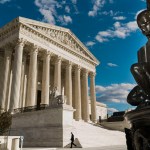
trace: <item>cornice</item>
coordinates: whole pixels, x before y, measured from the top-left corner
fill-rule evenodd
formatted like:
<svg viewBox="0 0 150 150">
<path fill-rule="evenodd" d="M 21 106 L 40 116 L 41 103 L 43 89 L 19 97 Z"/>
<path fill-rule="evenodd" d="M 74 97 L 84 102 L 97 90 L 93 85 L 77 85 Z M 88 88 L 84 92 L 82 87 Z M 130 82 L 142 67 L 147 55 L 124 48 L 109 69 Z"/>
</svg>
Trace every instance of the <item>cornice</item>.
<svg viewBox="0 0 150 150">
<path fill-rule="evenodd" d="M 19 22 L 23 22 L 30 25 L 33 25 L 45 28 L 47 28 L 55 30 L 67 32 L 69 29 L 62 27 L 50 24 L 38 21 L 27 18 L 21 17 L 20 16 L 17 18 Z"/>
<path fill-rule="evenodd" d="M 90 55 L 92 59 L 94 59 L 95 62 L 98 66 L 100 63 L 96 58 L 87 48 L 86 46 L 85 48 L 85 46 L 76 36 L 71 30 L 68 30 L 68 33 L 73 37 L 71 38 L 75 38 L 73 39 L 78 42 L 78 43 L 84 50 L 85 51 Z"/>
<path fill-rule="evenodd" d="M 10 40 L 10 37 L 16 35 L 14 34 L 18 34 L 19 37 L 19 31 L 20 23 L 18 23 L 18 19 L 14 19 L 14 20 L 8 23 L 2 27 L 0 29 L 0 42 L 3 42 L 4 40 L 9 38 Z M 10 42 L 9 40 L 8 42 Z"/>
</svg>

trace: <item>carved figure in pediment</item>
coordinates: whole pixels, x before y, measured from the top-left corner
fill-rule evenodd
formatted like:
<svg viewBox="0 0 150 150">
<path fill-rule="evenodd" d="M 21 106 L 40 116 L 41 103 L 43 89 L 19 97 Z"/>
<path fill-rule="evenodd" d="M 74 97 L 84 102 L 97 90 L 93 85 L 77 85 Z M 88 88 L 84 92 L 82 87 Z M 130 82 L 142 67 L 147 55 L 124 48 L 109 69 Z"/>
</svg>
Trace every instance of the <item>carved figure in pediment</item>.
<svg viewBox="0 0 150 150">
<path fill-rule="evenodd" d="M 63 42 L 64 44 L 68 44 L 68 38 L 66 34 L 64 36 Z"/>
<path fill-rule="evenodd" d="M 43 32 L 44 33 L 50 37 L 54 40 L 58 41 L 56 42 L 62 42 L 60 43 L 64 44 L 69 47 L 73 50 L 75 50 L 75 51 L 80 53 L 81 54 L 82 54 L 87 57 L 90 58 L 90 57 L 84 50 L 80 45 L 68 32 L 62 31 L 57 30 L 48 28 L 40 27 L 32 25 L 31 26 L 35 28 L 39 31 Z M 42 36 L 36 36 L 38 35 L 31 33 L 33 32 L 30 32 L 27 30 L 23 28 L 21 28 L 22 33 L 27 35 L 33 39 L 38 40 L 38 41 L 47 45 L 48 45 L 47 40 L 45 43 L 45 40 L 40 37 Z"/>
</svg>

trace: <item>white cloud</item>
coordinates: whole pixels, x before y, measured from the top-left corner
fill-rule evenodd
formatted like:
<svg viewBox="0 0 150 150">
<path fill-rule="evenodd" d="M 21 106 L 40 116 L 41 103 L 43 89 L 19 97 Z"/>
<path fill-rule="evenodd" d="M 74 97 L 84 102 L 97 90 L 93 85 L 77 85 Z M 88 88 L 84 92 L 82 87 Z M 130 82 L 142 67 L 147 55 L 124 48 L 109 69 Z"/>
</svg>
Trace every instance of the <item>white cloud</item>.
<svg viewBox="0 0 150 150">
<path fill-rule="evenodd" d="M 64 22 L 65 24 L 72 23 L 72 18 L 69 16 L 64 15 L 63 18 L 64 16 Z"/>
<path fill-rule="evenodd" d="M 109 3 L 114 3 L 114 0 L 109 0 Z"/>
<path fill-rule="evenodd" d="M 7 2 L 10 2 L 12 0 L 0 0 L 0 4 L 3 4 Z"/>
<path fill-rule="evenodd" d="M 71 0 L 73 4 L 76 4 L 77 2 L 77 0 Z"/>
<path fill-rule="evenodd" d="M 112 84 L 109 86 L 103 86 L 97 85 L 95 89 L 96 89 L 97 99 L 97 101 L 103 102 L 103 103 L 107 102 L 120 103 L 126 103 L 126 99 L 128 94 L 131 89 L 137 85 L 134 84 L 126 83 L 123 83 L 119 84 Z"/>
<path fill-rule="evenodd" d="M 113 29 L 109 29 L 105 31 L 102 31 L 98 32 L 98 33 L 95 38 L 95 39 L 101 43 L 107 41 L 109 41 L 109 39 L 114 38 L 120 38 L 125 39 L 128 35 L 129 37 L 130 33 L 135 32 L 138 28 L 136 21 L 132 21 L 130 22 L 129 22 L 125 24 L 119 22 L 115 22 L 112 28 Z"/>
<path fill-rule="evenodd" d="M 45 0 L 35 0 L 35 5 L 39 7 L 39 11 L 43 16 L 43 21 L 53 24 L 57 23 L 55 21 L 55 17 L 57 16 L 56 7 L 59 5 L 57 1 L 53 0 L 49 1 Z"/>
<path fill-rule="evenodd" d="M 119 65 L 111 63 L 107 63 L 108 66 L 113 67 L 117 67 Z"/>
<path fill-rule="evenodd" d="M 131 21 L 126 23 L 122 23 L 118 21 L 113 24 L 113 27 L 110 28 L 104 31 L 99 31 L 95 37 L 95 39 L 101 43 L 106 42 L 113 38 L 120 38 L 124 39 L 128 36 L 130 36 L 130 34 L 136 31 L 137 29 L 138 31 L 138 26 L 135 20 L 134 21 Z M 119 16 L 117 17 L 113 17 L 113 19 L 120 20 L 118 19 L 122 20 L 126 18 L 123 16 Z M 103 12 L 103 14 L 108 15 L 112 14 L 110 15 L 114 16 L 112 15 L 116 16 L 117 13 L 117 11 L 115 15 L 113 11 L 110 12 L 112 13 Z M 136 19 L 138 14 L 142 11 L 144 10 L 141 10 L 137 12 L 135 16 L 135 19 Z M 123 12 L 118 12 L 118 14 L 121 13 Z"/>
<path fill-rule="evenodd" d="M 115 12 L 112 10 L 108 11 L 103 11 L 98 13 L 101 15 L 105 15 L 114 16 L 122 14 L 122 13 L 124 13 L 119 11 Z"/>
<path fill-rule="evenodd" d="M 55 24 L 55 18 L 53 14 L 50 10 L 42 9 L 39 10 L 42 15 L 44 16 L 43 21 L 53 24 Z"/>
<path fill-rule="evenodd" d="M 111 113 L 115 112 L 118 112 L 118 110 L 114 108 L 108 108 L 108 112 L 113 112 Z"/>
<path fill-rule="evenodd" d="M 105 0 L 95 0 L 94 3 L 92 10 L 88 12 L 88 16 L 89 16 L 93 17 L 97 15 L 98 11 L 104 6 L 105 2 Z"/>
<path fill-rule="evenodd" d="M 61 22 L 61 24 L 66 25 L 69 23 L 72 23 L 72 19 L 70 16 L 62 15 L 64 14 L 59 15 L 57 12 L 57 10 L 62 8 L 63 7 L 61 6 L 65 4 L 65 1 L 63 1 L 63 4 L 61 2 L 61 4 L 59 3 L 55 0 L 49 0 L 51 1 L 43 0 L 35 0 L 35 4 L 38 8 L 39 6 L 39 11 L 43 16 L 43 21 L 53 24 L 56 24 L 56 20 L 57 21 Z M 69 12 L 69 9 L 68 10 Z"/>
<path fill-rule="evenodd" d="M 63 0 L 61 3 L 62 5 L 65 4 L 66 4 L 66 0 Z"/>
<path fill-rule="evenodd" d="M 128 30 L 129 29 L 130 31 L 134 31 L 138 29 L 138 27 L 136 21 L 131 21 L 133 22 L 128 22 L 126 25 Z"/>
<path fill-rule="evenodd" d="M 123 16 L 116 16 L 118 17 L 113 17 L 114 20 L 125 20 L 127 18 Z"/>
<path fill-rule="evenodd" d="M 77 0 L 71 0 L 71 1 L 73 5 L 74 10 L 74 14 L 79 14 L 79 13 L 76 3 L 77 5 Z"/>
<path fill-rule="evenodd" d="M 95 42 L 91 41 L 88 41 L 86 44 L 86 46 L 91 46 L 95 45 Z"/>
<path fill-rule="evenodd" d="M 72 23 L 72 18 L 69 16 L 63 15 L 62 17 L 62 15 L 58 17 L 59 21 L 59 23 L 60 21 L 62 25 L 66 25 L 70 23 Z"/>
<path fill-rule="evenodd" d="M 65 11 L 68 13 L 70 13 L 70 9 L 69 6 L 65 6 Z"/>
<path fill-rule="evenodd" d="M 120 22 L 115 22 L 114 25 L 115 28 L 119 28 L 121 26 Z"/>
</svg>

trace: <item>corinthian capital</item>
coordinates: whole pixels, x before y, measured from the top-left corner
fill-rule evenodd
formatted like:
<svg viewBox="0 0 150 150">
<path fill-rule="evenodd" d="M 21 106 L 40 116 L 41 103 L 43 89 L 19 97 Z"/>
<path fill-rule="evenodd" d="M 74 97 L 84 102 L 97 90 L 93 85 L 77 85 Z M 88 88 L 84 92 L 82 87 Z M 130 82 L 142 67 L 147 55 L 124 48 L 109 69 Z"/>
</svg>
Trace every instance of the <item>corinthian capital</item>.
<svg viewBox="0 0 150 150">
<path fill-rule="evenodd" d="M 81 71 L 81 66 L 80 65 L 76 65 L 74 66 L 75 70 L 76 71 Z"/>
<path fill-rule="evenodd" d="M 72 62 L 70 61 L 66 61 L 65 64 L 65 68 L 67 69 L 72 68 Z"/>
<path fill-rule="evenodd" d="M 92 78 L 96 76 L 96 73 L 94 72 L 90 72 L 89 76 L 90 74 L 90 78 Z"/>
<path fill-rule="evenodd" d="M 60 56 L 56 56 L 55 59 L 55 63 L 61 63 L 62 59 L 62 57 Z"/>
<path fill-rule="evenodd" d="M 16 45 L 16 46 L 20 46 L 18 45 L 24 46 L 25 45 L 27 41 L 25 39 L 21 38 L 19 38 L 18 40 L 17 38 Z"/>
<path fill-rule="evenodd" d="M 82 74 L 82 76 L 88 76 L 89 71 L 87 69 L 83 69 Z"/>
<path fill-rule="evenodd" d="M 40 48 L 36 45 L 32 45 L 31 48 L 30 55 L 36 53 L 38 53 L 39 49 Z"/>
</svg>

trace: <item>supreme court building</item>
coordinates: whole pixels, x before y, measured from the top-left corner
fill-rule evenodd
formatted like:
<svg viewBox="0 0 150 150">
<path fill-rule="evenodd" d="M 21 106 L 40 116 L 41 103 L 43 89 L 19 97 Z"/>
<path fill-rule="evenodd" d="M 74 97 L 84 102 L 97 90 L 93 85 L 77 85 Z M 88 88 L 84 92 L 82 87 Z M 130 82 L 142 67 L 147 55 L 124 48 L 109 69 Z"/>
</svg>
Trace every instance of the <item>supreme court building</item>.
<svg viewBox="0 0 150 150">
<path fill-rule="evenodd" d="M 50 93 L 55 87 L 57 90 L 57 95 L 65 95 L 65 105 L 73 109 L 73 116 L 76 121 L 83 120 L 87 123 L 90 119 L 94 122 L 96 122 L 96 101 L 95 84 L 96 66 L 100 63 L 93 55 L 73 33 L 68 29 L 29 19 L 21 17 L 18 17 L 12 21 L 1 28 L 0 29 L 0 100 L 0 106 L 1 112 L 6 111 L 17 112 L 21 109 L 28 113 L 34 110 L 38 110 L 46 108 L 50 105 Z M 90 100 L 91 109 L 89 110 L 89 100 Z M 87 89 L 89 84 L 90 90 Z M 91 118 L 89 112 L 89 111 L 91 112 Z"/>
</svg>

